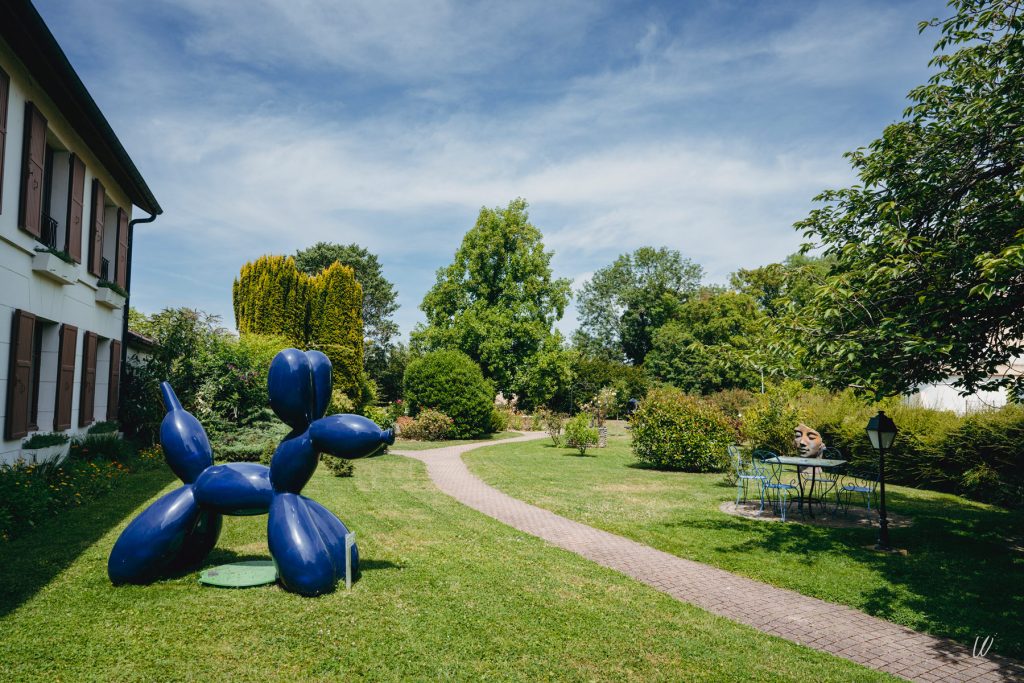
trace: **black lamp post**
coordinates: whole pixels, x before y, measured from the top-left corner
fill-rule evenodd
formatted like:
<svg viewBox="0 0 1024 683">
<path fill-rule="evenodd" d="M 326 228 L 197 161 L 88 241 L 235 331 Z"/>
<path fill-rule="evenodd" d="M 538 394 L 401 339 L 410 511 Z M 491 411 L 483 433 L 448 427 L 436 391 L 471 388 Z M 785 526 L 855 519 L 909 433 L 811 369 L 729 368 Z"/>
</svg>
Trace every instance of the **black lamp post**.
<svg viewBox="0 0 1024 683">
<path fill-rule="evenodd" d="M 879 470 L 880 504 L 879 508 L 880 528 L 879 538 L 876 550 L 890 550 L 885 495 L 885 451 L 890 448 L 898 431 L 896 426 L 892 419 L 885 415 L 882 410 L 876 415 L 870 419 L 866 429 L 867 434 L 873 447 L 879 451 Z"/>
</svg>

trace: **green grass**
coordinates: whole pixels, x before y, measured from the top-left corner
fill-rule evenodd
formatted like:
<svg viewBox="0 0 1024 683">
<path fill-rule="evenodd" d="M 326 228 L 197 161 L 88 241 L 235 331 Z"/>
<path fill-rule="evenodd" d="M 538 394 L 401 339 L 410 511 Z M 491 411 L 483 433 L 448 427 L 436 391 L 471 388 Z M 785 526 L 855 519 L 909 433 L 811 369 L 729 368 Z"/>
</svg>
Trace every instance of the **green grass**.
<svg viewBox="0 0 1024 683">
<path fill-rule="evenodd" d="M 519 436 L 520 432 L 507 431 L 503 432 L 493 433 L 478 439 L 468 439 L 433 441 L 424 441 L 398 438 L 390 448 L 394 450 L 401 450 L 414 451 L 462 445 L 490 441 L 496 441 Z"/>
<path fill-rule="evenodd" d="M 994 653 L 1020 657 L 1024 654 L 1024 514 L 968 501 L 954 496 L 894 486 L 887 489 L 890 510 L 915 518 L 911 528 L 890 529 L 893 544 L 910 552 L 907 556 L 877 554 L 870 550 L 878 533 L 872 529 L 836 529 L 742 519 L 719 512 L 719 503 L 735 498 L 735 488 L 724 484 L 722 475 L 654 471 L 637 466 L 625 436 L 609 439 L 609 447 L 591 451 L 597 457 L 571 457 L 574 452 L 542 441 L 491 447 L 466 454 L 465 459 L 475 474 L 508 494 L 576 520 L 625 536 L 678 556 L 702 562 L 801 593 L 844 604 L 913 629 L 950 637 L 970 645 L 976 636 L 995 635 Z"/>
<path fill-rule="evenodd" d="M 0 548 L 4 585 L 0 595 L 0 681 L 86 680 L 470 680 L 688 680 L 692 681 L 891 680 L 883 675 L 721 619 L 476 513 L 438 492 L 416 460 L 388 455 L 357 461 L 354 479 L 335 479 L 319 471 L 304 492 L 336 512 L 358 535 L 364 571 L 352 589 L 309 600 L 273 587 L 233 590 L 200 587 L 196 571 L 142 587 L 111 587 L 105 575 L 106 556 L 122 527 L 161 491 L 176 485 L 165 470 L 130 477 L 115 493 L 69 513 Z M 207 564 L 266 557 L 265 517 L 227 518 L 221 541 Z"/>
</svg>

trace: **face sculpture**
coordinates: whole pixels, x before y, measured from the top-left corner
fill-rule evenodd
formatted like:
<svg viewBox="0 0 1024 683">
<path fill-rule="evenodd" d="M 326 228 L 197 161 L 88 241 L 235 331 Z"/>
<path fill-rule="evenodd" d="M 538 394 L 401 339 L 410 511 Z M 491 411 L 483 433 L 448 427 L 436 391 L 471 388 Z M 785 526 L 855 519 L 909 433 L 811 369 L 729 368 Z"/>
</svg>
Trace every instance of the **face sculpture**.
<svg viewBox="0 0 1024 683">
<path fill-rule="evenodd" d="M 794 431 L 794 443 L 800 457 L 813 458 L 821 457 L 823 450 L 825 446 L 819 432 L 803 424 L 799 424 Z"/>
</svg>

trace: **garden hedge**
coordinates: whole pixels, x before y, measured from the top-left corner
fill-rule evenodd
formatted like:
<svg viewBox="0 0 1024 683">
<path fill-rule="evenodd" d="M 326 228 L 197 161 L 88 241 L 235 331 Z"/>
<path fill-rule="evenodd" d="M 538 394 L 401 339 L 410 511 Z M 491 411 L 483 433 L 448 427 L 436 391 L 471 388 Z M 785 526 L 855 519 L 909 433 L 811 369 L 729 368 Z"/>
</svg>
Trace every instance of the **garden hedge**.
<svg viewBox="0 0 1024 683">
<path fill-rule="evenodd" d="M 456 350 L 442 350 L 429 353 L 409 363 L 404 376 L 404 391 L 410 415 L 415 417 L 422 409 L 429 408 L 438 410 L 454 420 L 452 438 L 474 438 L 491 432 L 495 393 L 493 385 L 485 379 L 479 366 L 465 354 Z"/>
</svg>

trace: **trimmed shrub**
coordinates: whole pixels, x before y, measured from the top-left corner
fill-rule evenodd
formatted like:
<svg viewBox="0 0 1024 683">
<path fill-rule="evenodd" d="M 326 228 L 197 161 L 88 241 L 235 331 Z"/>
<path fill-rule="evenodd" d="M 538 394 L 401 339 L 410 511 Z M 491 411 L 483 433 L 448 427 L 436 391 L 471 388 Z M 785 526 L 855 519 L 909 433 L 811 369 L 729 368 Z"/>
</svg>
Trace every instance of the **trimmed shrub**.
<svg viewBox="0 0 1024 683">
<path fill-rule="evenodd" d="M 736 436 L 727 419 L 717 407 L 674 389 L 652 389 L 631 418 L 634 453 L 640 461 L 660 468 L 699 472 L 724 471 L 729 465 L 727 446 L 734 441 Z"/>
<path fill-rule="evenodd" d="M 599 435 L 597 430 L 589 427 L 590 415 L 585 412 L 581 412 L 567 422 L 565 426 L 565 446 L 579 450 L 580 455 L 585 455 L 587 450 L 591 445 L 598 445 Z"/>
<path fill-rule="evenodd" d="M 439 411 L 432 409 L 424 409 L 403 431 L 404 438 L 428 441 L 438 441 L 451 437 L 454 429 L 454 423 L 452 419 Z"/>
<path fill-rule="evenodd" d="M 956 429 L 950 431 L 942 445 L 940 468 L 953 482 L 953 491 L 977 500 L 1011 506 L 1024 507 L 1024 405 L 1008 405 L 998 410 L 981 412 L 965 417 Z"/>
<path fill-rule="evenodd" d="M 475 438 L 491 432 L 495 391 L 492 384 L 484 378 L 479 366 L 461 351 L 443 350 L 429 353 L 410 362 L 406 370 L 404 380 L 404 391 L 410 415 L 416 416 L 426 408 L 434 408 L 453 419 L 454 427 L 450 436 L 454 438 Z"/>
<path fill-rule="evenodd" d="M 354 465 L 352 461 L 344 458 L 329 456 L 321 457 L 321 463 L 325 465 L 329 472 L 336 477 L 352 477 L 354 473 Z"/>
</svg>

